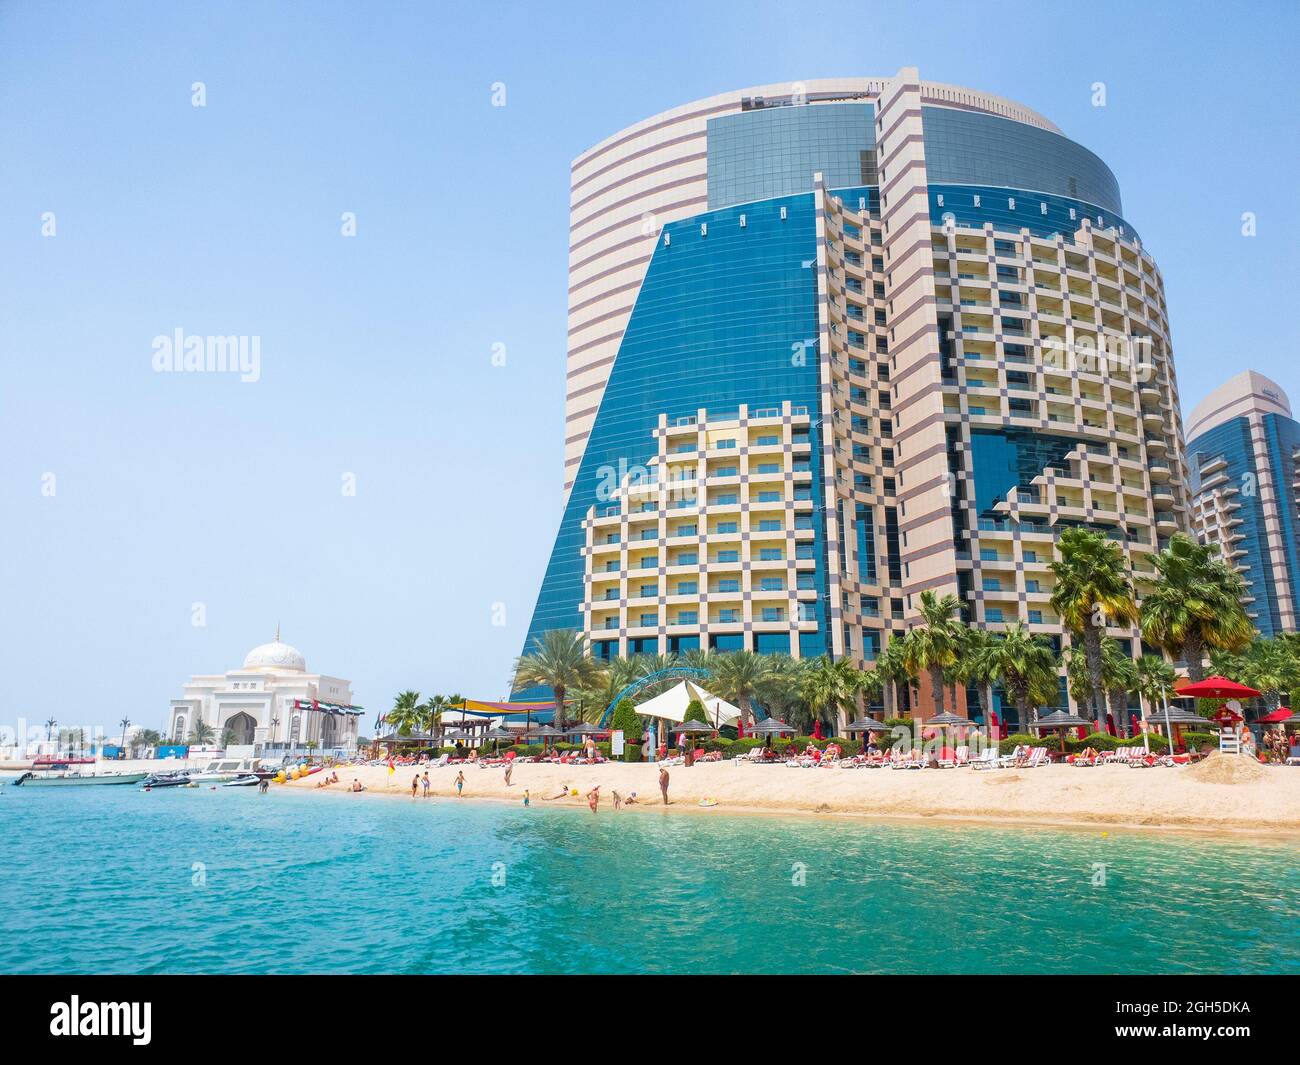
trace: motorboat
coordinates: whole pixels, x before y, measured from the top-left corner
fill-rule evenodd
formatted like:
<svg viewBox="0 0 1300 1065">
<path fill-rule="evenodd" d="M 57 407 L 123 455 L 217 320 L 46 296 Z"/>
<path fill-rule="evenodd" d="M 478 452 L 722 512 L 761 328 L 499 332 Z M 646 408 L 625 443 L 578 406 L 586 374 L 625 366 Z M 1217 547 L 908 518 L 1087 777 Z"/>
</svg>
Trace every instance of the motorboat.
<svg viewBox="0 0 1300 1065">
<path fill-rule="evenodd" d="M 261 777 L 253 772 L 224 782 L 221 786 L 226 787 L 237 787 L 256 786 L 261 783 Z"/>
<path fill-rule="evenodd" d="M 61 770 L 63 771 L 45 772 L 27 771 L 11 782 L 15 786 L 33 787 L 48 786 L 130 785 L 147 780 L 148 774 L 142 773 L 104 773 L 98 774 Z"/>
<path fill-rule="evenodd" d="M 161 788 L 196 786 L 188 773 L 182 771 L 173 773 L 148 775 L 143 780 L 143 790 L 150 790 Z"/>
<path fill-rule="evenodd" d="M 259 760 L 251 758 L 243 759 L 224 759 L 213 761 L 201 770 L 189 770 L 189 778 L 198 785 L 221 784 L 251 775 L 258 775 Z"/>
</svg>

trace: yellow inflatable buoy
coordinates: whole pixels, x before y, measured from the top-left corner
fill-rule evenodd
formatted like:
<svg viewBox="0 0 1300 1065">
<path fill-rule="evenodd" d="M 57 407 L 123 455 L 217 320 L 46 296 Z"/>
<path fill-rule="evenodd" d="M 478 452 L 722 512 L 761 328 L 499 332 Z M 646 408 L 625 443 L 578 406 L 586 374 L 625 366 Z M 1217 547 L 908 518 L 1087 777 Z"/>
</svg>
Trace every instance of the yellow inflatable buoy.
<svg viewBox="0 0 1300 1065">
<path fill-rule="evenodd" d="M 275 782 L 282 784 L 286 782 L 286 773 L 282 770 L 276 774 L 275 778 Z"/>
</svg>

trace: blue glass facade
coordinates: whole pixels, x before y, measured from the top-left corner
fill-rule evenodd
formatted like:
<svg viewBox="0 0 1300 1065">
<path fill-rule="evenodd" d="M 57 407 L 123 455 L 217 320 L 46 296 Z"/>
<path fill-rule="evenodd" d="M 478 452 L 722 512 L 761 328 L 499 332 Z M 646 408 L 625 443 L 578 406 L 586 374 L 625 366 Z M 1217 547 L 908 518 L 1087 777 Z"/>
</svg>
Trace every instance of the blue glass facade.
<svg viewBox="0 0 1300 1065">
<path fill-rule="evenodd" d="M 787 400 L 807 407 L 812 416 L 812 454 L 820 452 L 820 404 L 818 359 L 793 360 L 794 344 L 817 343 L 816 238 L 812 195 L 779 198 L 745 206 L 746 224 L 740 227 L 741 209 L 727 208 L 669 224 L 659 240 L 618 351 L 561 523 L 524 647 L 538 634 L 552 628 L 580 629 L 584 590 L 583 519 L 597 500 L 603 470 L 645 464 L 658 448 L 653 435 L 660 412 L 672 419 L 708 409 L 710 418 L 734 416 L 740 404 L 768 408 Z M 824 517 L 819 500 L 814 520 L 818 634 L 800 636 L 805 655 L 826 651 Z"/>
<path fill-rule="evenodd" d="M 1239 492 L 1231 500 L 1241 505 L 1233 514 L 1243 522 L 1234 530 L 1243 538 L 1235 544 L 1246 553 L 1236 560 L 1255 600 L 1246 609 L 1256 615 L 1252 620 L 1265 636 L 1273 636 L 1282 631 L 1281 616 L 1278 611 L 1278 593 L 1273 578 L 1273 567 L 1286 563 L 1286 559 L 1272 559 L 1264 525 L 1264 507 L 1256 490 L 1243 490 L 1258 484 L 1260 473 L 1251 442 L 1251 425 L 1242 417 L 1235 417 L 1187 442 L 1187 453 L 1192 467 L 1191 486 L 1193 494 L 1200 488 L 1199 468 L 1220 455 L 1227 464 L 1226 477 Z M 1300 427 L 1293 421 L 1273 415 L 1265 415 L 1265 436 L 1269 446 L 1274 483 L 1282 494 L 1280 511 L 1296 510 L 1291 484 L 1296 469 L 1285 441 L 1291 441 L 1291 448 L 1300 444 Z M 1288 541 L 1291 564 L 1295 566 L 1295 522 L 1287 514 L 1283 532 Z"/>
<path fill-rule="evenodd" d="M 995 518 L 1001 516 L 992 510 L 993 504 L 1005 500 L 1007 492 L 1014 487 L 1026 487 L 1049 466 L 1064 470 L 1064 457 L 1079 444 L 1078 439 L 1016 429 L 995 430 L 975 429 L 970 432 L 975 500 L 980 518 Z"/>
<path fill-rule="evenodd" d="M 813 173 L 822 172 L 828 187 L 875 185 L 874 106 L 863 102 L 769 108 L 712 118 L 707 123 L 707 158 L 708 206 L 712 209 L 811 191 Z"/>
<path fill-rule="evenodd" d="M 921 109 L 928 180 L 935 184 L 979 185 L 1028 189 L 1094 204 L 1106 212 L 1122 214 L 1122 205 L 1117 181 L 1108 167 L 1093 153 L 1060 134 L 998 116 L 930 105 Z"/>
<path fill-rule="evenodd" d="M 1300 544 L 1297 527 L 1296 472 L 1295 452 L 1300 446 L 1300 424 L 1291 419 L 1275 414 L 1265 414 L 1263 420 L 1265 441 L 1273 483 L 1278 496 L 1278 507 L 1284 558 L 1274 560 L 1274 565 L 1284 565 L 1291 576 L 1290 585 L 1294 611 L 1300 615 L 1300 560 L 1297 549 Z"/>
<path fill-rule="evenodd" d="M 1083 200 L 1031 191 L 1021 185 L 1005 186 L 936 184 L 932 180 L 928 187 L 931 220 L 936 225 L 942 225 L 945 217 L 951 215 L 958 226 L 978 228 L 990 222 L 995 229 L 1016 233 L 1023 228 L 1040 237 L 1051 237 L 1059 233 L 1070 239 L 1086 218 L 1098 229 L 1115 228 L 1124 239 L 1140 240 L 1140 235 L 1125 219 L 1116 213 L 1105 211 Z"/>
</svg>

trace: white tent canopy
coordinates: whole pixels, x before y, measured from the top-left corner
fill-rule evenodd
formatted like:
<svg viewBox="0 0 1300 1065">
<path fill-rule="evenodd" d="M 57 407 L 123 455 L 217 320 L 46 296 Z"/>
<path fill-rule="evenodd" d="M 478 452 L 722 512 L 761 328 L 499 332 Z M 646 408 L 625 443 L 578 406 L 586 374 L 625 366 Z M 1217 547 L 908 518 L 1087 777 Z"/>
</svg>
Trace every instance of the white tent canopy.
<svg viewBox="0 0 1300 1065">
<path fill-rule="evenodd" d="M 659 718 L 672 722 L 680 722 L 684 720 L 688 705 L 693 700 L 697 700 L 703 705 L 708 722 L 716 726 L 734 724 L 740 716 L 740 710 L 726 701 L 709 693 L 691 681 L 684 679 L 676 685 L 636 707 L 636 712 L 641 715 Z"/>
</svg>

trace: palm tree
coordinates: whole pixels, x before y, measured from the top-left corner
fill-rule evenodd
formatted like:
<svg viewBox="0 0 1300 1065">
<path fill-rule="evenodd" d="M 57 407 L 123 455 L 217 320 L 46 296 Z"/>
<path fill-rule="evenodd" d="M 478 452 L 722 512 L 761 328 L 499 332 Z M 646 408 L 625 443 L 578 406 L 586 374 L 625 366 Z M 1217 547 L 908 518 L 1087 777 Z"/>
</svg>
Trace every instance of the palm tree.
<svg viewBox="0 0 1300 1065">
<path fill-rule="evenodd" d="M 211 743 L 215 736 L 214 728 L 197 715 L 191 727 L 189 742 L 194 745 L 203 746 Z"/>
<path fill-rule="evenodd" d="M 387 724 L 400 735 L 410 735 L 412 731 L 418 730 L 421 723 L 422 712 L 419 702 L 420 694 L 412 690 L 404 690 L 396 696 L 393 707 L 385 716 Z"/>
<path fill-rule="evenodd" d="M 120 720 L 119 724 L 123 731 L 121 746 L 124 750 L 126 747 L 126 731 L 131 723 L 129 717 L 125 716 Z"/>
<path fill-rule="evenodd" d="M 1110 709 L 1114 719 L 1117 731 L 1122 732 L 1127 721 L 1129 693 L 1137 690 L 1138 677 L 1136 663 L 1129 654 L 1124 651 L 1117 641 L 1109 640 L 1103 642 L 1104 674 Z"/>
<path fill-rule="evenodd" d="M 908 631 L 904 637 L 903 662 L 910 675 L 917 677 L 924 673 L 928 675 L 937 715 L 945 711 L 944 686 L 944 673 L 956 665 L 963 641 L 964 625 L 955 617 L 960 605 L 956 596 L 948 594 L 939 599 L 931 589 L 920 593 L 920 611 L 922 622 Z"/>
<path fill-rule="evenodd" d="M 826 655 L 804 661 L 799 676 L 799 690 L 803 701 L 816 717 L 828 722 L 837 733 L 841 722 L 840 714 L 851 716 L 856 709 L 858 695 L 868 683 L 864 680 L 869 674 L 857 669 L 848 658 L 833 659 Z M 830 719 L 823 716 L 824 711 L 830 711 Z"/>
<path fill-rule="evenodd" d="M 601 670 L 599 664 L 588 655 L 585 638 L 574 630 L 547 630 L 534 639 L 532 651 L 518 659 L 515 665 L 515 682 L 517 687 L 539 685 L 551 688 L 555 699 L 556 728 L 564 728 L 567 721 L 565 700 L 568 689 L 577 690 L 590 683 Z"/>
<path fill-rule="evenodd" d="M 615 658 L 609 661 L 607 666 L 582 687 L 571 693 L 578 720 L 597 725 L 606 710 L 621 692 L 641 676 L 639 662 L 634 658 Z"/>
<path fill-rule="evenodd" d="M 891 637 L 883 651 L 877 656 L 874 672 L 880 677 L 885 718 L 898 717 L 898 684 L 908 684 L 911 678 L 905 659 L 904 651 L 905 637 Z"/>
<path fill-rule="evenodd" d="M 956 670 L 959 677 L 964 683 L 978 685 L 986 723 L 990 723 L 993 710 L 993 688 L 999 677 L 994 656 L 998 636 L 986 629 L 968 629 L 965 635 L 965 644 Z"/>
<path fill-rule="evenodd" d="M 742 721 L 747 727 L 753 723 L 752 701 L 770 675 L 772 668 L 771 656 L 760 655 L 750 651 L 741 650 L 727 653 L 716 653 L 710 656 L 710 675 L 713 692 L 740 708 Z"/>
<path fill-rule="evenodd" d="M 425 703 L 420 705 L 417 709 L 421 727 L 432 737 L 440 733 L 443 711 L 448 708 L 459 706 L 463 707 L 464 699 L 458 695 L 447 697 L 439 695 L 433 695 Z"/>
<path fill-rule="evenodd" d="M 1154 719 L 1156 712 L 1163 704 L 1168 692 L 1172 691 L 1176 680 L 1176 672 L 1173 666 L 1162 657 L 1149 654 L 1145 654 L 1135 662 L 1135 689 L 1140 699 L 1145 699 L 1149 712 L 1145 715 L 1150 719 Z"/>
<path fill-rule="evenodd" d="M 1140 605 L 1142 638 L 1186 663 L 1189 679 L 1197 683 L 1205 677 L 1202 660 L 1207 651 L 1239 651 L 1251 641 L 1255 630 L 1241 603 L 1247 589 L 1241 576 L 1217 556 L 1213 547 L 1200 544 L 1183 533 L 1174 533 L 1165 549 L 1156 554 L 1154 563 L 1159 575 Z"/>
<path fill-rule="evenodd" d="M 141 749 L 156 748 L 162 743 L 162 736 L 157 730 L 149 729 L 141 729 L 135 734 L 134 741 L 132 745 L 132 753 Z"/>
<path fill-rule="evenodd" d="M 1082 637 L 1096 724 L 1099 731 L 1104 727 L 1105 708 L 1102 655 L 1102 637 L 1107 625 L 1133 624 L 1139 617 L 1134 593 L 1119 545 L 1101 533 L 1082 528 L 1072 527 L 1063 529 L 1058 542 L 1059 557 L 1049 565 L 1056 580 L 1050 603 L 1070 631 Z"/>
<path fill-rule="evenodd" d="M 56 719 L 50 718 L 45 722 L 47 729 L 47 742 L 51 739 L 53 730 L 58 724 Z"/>
<path fill-rule="evenodd" d="M 989 643 L 983 652 L 982 670 L 990 677 L 1000 681 L 1018 712 L 1020 729 L 1026 729 L 1031 723 L 1031 710 L 1040 705 L 1055 703 L 1058 691 L 1058 659 L 1046 637 L 1032 633 L 1019 622 L 1015 622 Z"/>
<path fill-rule="evenodd" d="M 1300 686 L 1300 659 L 1296 655 L 1292 641 L 1282 638 L 1256 640 L 1248 649 L 1244 657 L 1244 667 L 1237 679 L 1261 692 L 1267 709 L 1271 712 L 1281 705 L 1282 697 Z"/>
</svg>

